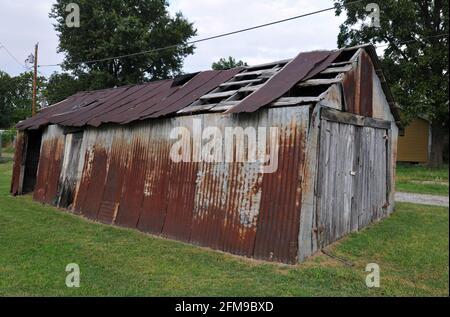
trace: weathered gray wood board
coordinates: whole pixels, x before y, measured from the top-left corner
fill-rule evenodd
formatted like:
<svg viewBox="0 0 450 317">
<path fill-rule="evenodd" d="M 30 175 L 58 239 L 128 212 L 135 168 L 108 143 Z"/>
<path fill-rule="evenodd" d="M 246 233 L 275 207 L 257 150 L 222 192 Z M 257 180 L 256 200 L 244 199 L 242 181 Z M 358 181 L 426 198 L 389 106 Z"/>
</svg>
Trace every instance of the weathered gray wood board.
<svg viewBox="0 0 450 317">
<path fill-rule="evenodd" d="M 320 129 L 320 145 L 318 165 L 316 208 L 318 238 L 318 245 L 322 248 L 344 236 L 386 216 L 389 197 L 389 193 L 387 185 L 389 182 L 387 170 L 388 162 L 388 130 L 377 128 L 341 123 L 322 119 Z"/>
</svg>

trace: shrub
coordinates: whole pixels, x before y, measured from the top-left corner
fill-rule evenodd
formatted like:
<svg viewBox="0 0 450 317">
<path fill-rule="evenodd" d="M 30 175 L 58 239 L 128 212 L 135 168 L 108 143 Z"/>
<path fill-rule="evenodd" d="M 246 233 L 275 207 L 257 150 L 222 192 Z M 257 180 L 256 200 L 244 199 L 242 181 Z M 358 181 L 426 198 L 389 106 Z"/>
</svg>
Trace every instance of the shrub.
<svg viewBox="0 0 450 317">
<path fill-rule="evenodd" d="M 3 147 L 11 146 L 13 142 L 16 135 L 16 130 L 14 129 L 8 129 L 10 130 L 5 130 L 1 132 L 0 131 L 1 139 L 1 143 Z"/>
</svg>

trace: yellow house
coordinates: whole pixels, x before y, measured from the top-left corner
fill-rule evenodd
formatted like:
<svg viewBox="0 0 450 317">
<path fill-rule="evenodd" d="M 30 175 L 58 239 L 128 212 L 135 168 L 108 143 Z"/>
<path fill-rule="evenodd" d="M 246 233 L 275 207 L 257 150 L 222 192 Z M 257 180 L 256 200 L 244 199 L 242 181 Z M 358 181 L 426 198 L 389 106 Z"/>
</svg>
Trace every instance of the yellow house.
<svg viewBox="0 0 450 317">
<path fill-rule="evenodd" d="M 401 162 L 424 163 L 428 163 L 429 157 L 429 148 L 431 144 L 431 127 L 429 121 L 423 118 L 418 117 L 410 122 L 411 123 L 404 128 L 404 132 L 399 134 L 397 153 L 397 161 Z"/>
</svg>

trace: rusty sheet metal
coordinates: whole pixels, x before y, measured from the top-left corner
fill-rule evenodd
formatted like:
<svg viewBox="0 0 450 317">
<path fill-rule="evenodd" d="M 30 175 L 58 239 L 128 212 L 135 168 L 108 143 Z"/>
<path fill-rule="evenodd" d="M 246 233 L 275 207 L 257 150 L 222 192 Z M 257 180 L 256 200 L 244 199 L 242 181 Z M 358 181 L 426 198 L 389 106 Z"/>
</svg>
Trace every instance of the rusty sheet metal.
<svg viewBox="0 0 450 317">
<path fill-rule="evenodd" d="M 97 219 L 97 215 L 101 204 L 104 186 L 105 184 L 107 169 L 107 151 L 104 147 L 100 146 L 93 147 L 92 159 L 89 182 L 87 188 L 87 190 L 83 204 L 82 210 L 82 214 L 91 219 Z"/>
<path fill-rule="evenodd" d="M 231 79 L 235 75 L 243 70 L 245 68 L 239 67 L 219 72 L 207 71 L 200 73 L 187 83 L 181 89 L 159 104 L 145 111 L 140 117 L 140 119 L 154 118 L 171 114 L 176 112 L 184 108 L 221 84 Z"/>
<path fill-rule="evenodd" d="M 353 68 L 353 69 L 345 74 L 343 82 L 343 89 L 346 109 L 343 109 L 348 112 L 368 117 L 373 117 L 373 66 L 370 58 L 368 54 L 362 51 L 358 61 L 358 66 Z"/>
<path fill-rule="evenodd" d="M 206 71 L 182 77 L 188 81 L 172 79 L 138 85 L 126 86 L 89 92 L 80 92 L 50 107 L 44 108 L 34 117 L 18 123 L 16 127 L 20 130 L 31 129 L 37 129 L 52 123 L 69 126 L 98 126 L 104 123 L 110 123 L 125 124 L 133 121 L 172 115 L 196 101 L 203 95 L 213 90 L 245 68 L 236 68 L 222 71 Z M 253 112 L 280 97 L 290 90 L 295 84 L 308 79 L 325 69 L 342 51 L 318 51 L 301 53 L 261 87 L 249 95 L 228 111 L 233 112 Z M 373 61 L 377 75 L 383 77 L 375 50 L 373 46 L 369 45 L 364 47 L 363 51 L 367 52 L 367 58 Z M 383 79 L 382 87 L 396 120 L 400 120 L 392 95 Z M 356 105 L 351 103 L 356 101 L 349 100 L 349 108 L 359 105 L 359 96 Z"/>
<path fill-rule="evenodd" d="M 35 189 L 33 195 L 33 199 L 42 202 L 50 204 L 56 204 L 58 197 L 58 186 L 59 188 L 61 169 L 63 160 L 65 137 L 62 128 L 58 126 L 52 125 L 45 130 L 42 137 L 41 152 L 39 161 L 39 165 L 37 173 Z"/>
<path fill-rule="evenodd" d="M 373 66 L 370 57 L 364 50 L 360 56 L 360 115 L 367 117 L 373 117 Z"/>
<path fill-rule="evenodd" d="M 358 81 L 358 71 L 357 67 L 350 71 L 345 74 L 342 84 L 345 104 L 345 108 L 344 111 L 357 114 L 359 111 L 359 100 L 356 100 L 356 92 L 358 88 L 359 90 L 357 79 Z"/>
<path fill-rule="evenodd" d="M 259 89 L 245 98 L 243 100 L 228 111 L 229 113 L 248 112 L 253 112 L 269 104 L 282 96 L 298 83 L 308 79 L 319 73 L 329 66 L 338 55 L 342 52 L 338 50 L 336 51 L 317 51 L 302 53 L 285 65 L 283 69 L 271 78 Z"/>
<path fill-rule="evenodd" d="M 297 258 L 299 217 L 300 209 L 299 174 L 302 168 L 304 146 L 302 137 L 307 129 L 309 107 L 293 107 L 261 110 L 256 114 L 231 114 L 223 116 L 208 114 L 155 120 L 153 125 L 141 123 L 125 128 L 117 126 L 85 129 L 81 141 L 78 165 L 64 163 L 62 175 L 73 175 L 78 182 L 75 188 L 72 210 L 94 220 L 138 229 L 147 232 L 240 255 L 294 264 Z M 222 132 L 227 127 L 268 127 L 275 125 L 280 128 L 279 170 L 272 174 L 262 174 L 258 164 L 253 162 L 173 162 L 169 154 L 174 140 L 170 140 L 169 135 L 173 128 L 182 126 L 193 132 L 193 119 L 201 120 L 201 127 L 218 126 Z M 35 199 L 55 204 L 54 194 L 46 182 L 59 170 L 51 168 L 53 163 L 58 162 L 56 153 L 65 152 L 51 142 L 50 133 L 45 132 Z M 67 146 L 73 143 L 67 138 Z"/>
<path fill-rule="evenodd" d="M 81 183 L 75 196 L 74 209 L 90 219 L 97 219 L 97 215 L 99 211 L 102 200 L 104 186 L 105 186 L 107 170 L 109 148 L 110 146 L 110 130 L 105 128 L 102 132 L 94 130 L 86 131 L 83 137 L 83 142 L 86 143 L 84 147 L 86 150 L 84 157 L 84 166 L 81 177 Z"/>
<path fill-rule="evenodd" d="M 21 194 L 21 190 L 23 179 L 24 165 L 26 156 L 27 136 L 25 132 L 19 131 L 18 130 L 15 143 L 14 164 L 12 173 L 11 186 L 10 191 L 12 195 L 16 195 Z"/>
<path fill-rule="evenodd" d="M 140 215 L 137 227 L 140 230 L 155 234 L 161 234 L 166 216 L 167 199 L 168 193 L 169 175 L 171 163 L 169 155 L 170 151 L 171 143 L 166 137 L 170 132 L 170 125 L 164 123 L 164 120 L 156 120 L 151 126 L 147 159 L 145 173 L 144 193 L 140 211 Z"/>
<path fill-rule="evenodd" d="M 179 110 L 187 106 L 204 94 L 212 90 L 224 82 L 229 80 L 244 68 L 235 68 L 229 70 L 200 72 L 185 84 L 177 86 L 173 84 L 177 79 L 166 80 L 139 85 L 121 87 L 89 92 L 82 92 L 74 95 L 59 103 L 47 108 L 42 109 L 36 116 L 19 123 L 16 127 L 21 130 L 26 129 L 36 129 L 47 124 L 55 124 L 78 127 L 87 125 L 98 126 L 103 123 L 126 123 L 146 117 L 154 118 L 165 115 L 174 114 Z"/>
<path fill-rule="evenodd" d="M 107 175 L 101 203 L 97 217 L 98 220 L 104 223 L 114 223 L 117 215 L 121 198 L 123 185 L 125 178 L 125 173 L 127 166 L 129 153 L 127 145 L 130 134 L 129 129 L 121 129 L 115 131 L 111 147 Z"/>
<path fill-rule="evenodd" d="M 302 173 L 305 154 L 306 139 L 309 121 L 309 107 L 299 107 L 301 108 L 270 109 L 269 122 L 281 129 L 280 134 L 279 165 L 276 173 L 265 174 L 263 179 L 260 212 L 255 245 L 254 256 L 258 258 L 291 263 L 297 263 L 299 227 L 300 223 L 301 191 Z"/>
<path fill-rule="evenodd" d="M 128 160 L 126 170 L 123 170 L 124 176 L 123 190 L 119 208 L 116 220 L 116 224 L 123 226 L 134 228 L 136 227 L 139 219 L 142 201 L 144 196 L 145 170 L 146 169 L 148 142 L 148 127 L 140 127 L 135 131 L 130 148 L 129 162 Z"/>
</svg>

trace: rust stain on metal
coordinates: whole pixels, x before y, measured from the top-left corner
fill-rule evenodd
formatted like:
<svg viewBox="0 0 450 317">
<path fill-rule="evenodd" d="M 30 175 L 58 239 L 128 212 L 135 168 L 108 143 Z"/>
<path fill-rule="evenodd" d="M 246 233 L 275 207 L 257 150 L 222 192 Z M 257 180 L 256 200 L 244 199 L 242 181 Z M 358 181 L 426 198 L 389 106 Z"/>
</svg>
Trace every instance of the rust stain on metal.
<svg viewBox="0 0 450 317">
<path fill-rule="evenodd" d="M 188 162 L 180 162 L 178 163 L 171 163 L 169 170 L 169 183 L 167 195 L 167 206 L 166 217 L 162 231 L 163 236 L 177 239 L 183 241 L 189 241 L 192 215 L 194 207 L 195 189 L 195 180 L 198 167 L 198 163 Z"/>
<path fill-rule="evenodd" d="M 40 159 L 39 160 L 39 165 L 33 198 L 38 201 L 50 204 L 55 204 L 57 197 L 64 149 L 64 136 L 52 135 L 53 131 L 49 131 L 48 136 L 44 135 L 42 143 Z"/>
<path fill-rule="evenodd" d="M 112 143 L 109 160 L 110 160 L 106 179 L 102 199 L 97 218 L 100 221 L 104 223 L 114 223 L 117 216 L 121 198 L 128 158 L 128 148 L 123 133 L 116 137 Z"/>
<path fill-rule="evenodd" d="M 89 184 L 91 177 L 92 163 L 94 155 L 92 149 L 87 149 L 84 155 L 84 163 L 83 167 L 82 174 L 79 185 L 75 194 L 75 197 L 73 207 L 74 212 L 78 213 L 82 212 L 85 199 L 88 194 L 88 190 Z"/>
<path fill-rule="evenodd" d="M 203 95 L 229 80 L 245 68 L 239 67 L 233 69 L 216 71 L 210 70 L 196 74 L 184 85 L 177 85 L 177 78 L 164 81 L 131 86 L 126 86 L 89 92 L 80 92 L 50 107 L 43 109 L 35 116 L 17 124 L 17 128 L 21 130 L 30 129 L 35 129 L 52 124 L 67 126 L 80 127 L 88 125 L 93 126 L 98 126 L 103 123 L 116 123 L 121 124 L 148 118 L 155 118 L 175 113 L 193 102 Z"/>
<path fill-rule="evenodd" d="M 161 234 L 166 214 L 168 182 L 168 177 L 170 161 L 169 154 L 170 148 L 170 144 L 161 138 L 158 139 L 154 140 L 149 149 L 150 152 L 148 157 L 146 173 L 146 180 L 144 186 L 144 195 L 141 207 L 141 214 L 138 223 L 137 228 L 143 231 L 155 234 Z"/>
<path fill-rule="evenodd" d="M 20 193 L 19 189 L 21 180 L 21 174 L 23 170 L 23 166 L 25 159 L 26 144 L 27 144 L 26 140 L 26 136 L 25 132 L 20 132 L 20 130 L 17 134 L 15 147 L 14 160 L 14 164 L 12 174 L 11 186 L 10 191 L 12 195 L 16 195 Z"/>
<path fill-rule="evenodd" d="M 144 195 L 145 172 L 147 151 L 147 141 L 145 141 L 144 135 L 139 133 L 133 138 L 130 151 L 130 159 L 124 172 L 124 182 L 121 200 L 116 219 L 116 224 L 128 227 L 136 227 L 139 219 L 140 210 Z"/>
<path fill-rule="evenodd" d="M 296 114 L 286 111 L 274 114 L 273 122 L 280 122 L 280 136 L 279 163 L 278 170 L 274 173 L 264 175 L 262 187 L 261 205 L 255 244 L 254 256 L 258 258 L 291 263 L 295 263 L 297 259 L 301 193 L 297 189 L 301 182 L 299 171 L 302 167 L 304 160 L 305 139 L 307 116 L 300 116 L 296 118 Z"/>
<path fill-rule="evenodd" d="M 360 109 L 361 109 L 359 114 L 366 117 L 373 117 L 373 78 L 372 80 L 373 72 L 373 68 L 371 60 L 367 53 L 362 52 L 360 58 L 361 67 L 360 72 L 360 81 L 361 85 L 360 92 L 361 90 L 360 97 Z"/>
<path fill-rule="evenodd" d="M 356 114 L 357 112 L 356 98 L 356 94 L 357 86 L 356 88 L 357 69 L 352 69 L 352 70 L 346 73 L 342 83 L 343 87 L 344 97 L 346 109 L 344 109 L 345 111 Z"/>
<path fill-rule="evenodd" d="M 107 151 L 101 144 L 96 144 L 93 149 L 93 155 L 92 162 L 91 171 L 82 209 L 82 214 L 89 218 L 96 220 L 102 199 L 103 191 L 105 184 L 107 168 L 107 162 L 108 156 Z"/>
</svg>

